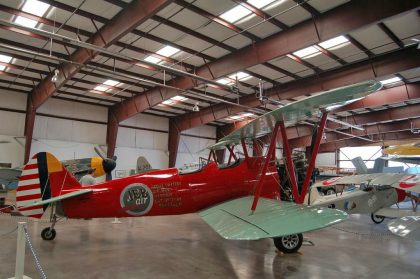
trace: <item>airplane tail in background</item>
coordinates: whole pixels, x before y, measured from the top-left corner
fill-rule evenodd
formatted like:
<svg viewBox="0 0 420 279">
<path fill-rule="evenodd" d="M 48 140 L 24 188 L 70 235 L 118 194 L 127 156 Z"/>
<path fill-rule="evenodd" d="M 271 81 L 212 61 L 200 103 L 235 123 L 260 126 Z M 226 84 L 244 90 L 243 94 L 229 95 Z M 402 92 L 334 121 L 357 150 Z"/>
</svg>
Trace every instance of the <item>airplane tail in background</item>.
<svg viewBox="0 0 420 279">
<path fill-rule="evenodd" d="M 366 165 L 361 157 L 359 156 L 360 157 L 356 157 L 351 160 L 356 169 L 357 174 L 368 174 L 369 172 L 369 171 Z"/>
<path fill-rule="evenodd" d="M 19 211 L 25 216 L 37 218 L 41 218 L 48 205 L 48 204 L 29 206 L 29 205 L 56 197 L 71 192 L 76 188 L 80 189 L 81 185 L 67 170 L 58 159 L 51 154 L 46 152 L 40 152 L 32 157 L 24 167 L 18 183 L 16 194 L 16 205 Z"/>
</svg>

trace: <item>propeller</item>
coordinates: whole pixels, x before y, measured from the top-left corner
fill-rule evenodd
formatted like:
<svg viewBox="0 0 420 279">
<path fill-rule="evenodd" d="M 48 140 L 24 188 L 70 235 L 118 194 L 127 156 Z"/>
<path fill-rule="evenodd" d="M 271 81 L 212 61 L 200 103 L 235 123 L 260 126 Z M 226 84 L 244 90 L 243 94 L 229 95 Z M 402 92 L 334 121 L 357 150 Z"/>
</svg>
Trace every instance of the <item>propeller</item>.
<svg viewBox="0 0 420 279">
<path fill-rule="evenodd" d="M 108 181 L 112 180 L 112 171 L 115 169 L 116 165 L 117 156 L 114 155 L 112 158 L 108 158 L 106 157 L 101 149 L 95 146 L 94 149 L 98 156 L 102 158 L 102 166 L 104 171 L 106 175 L 106 181 Z"/>
</svg>

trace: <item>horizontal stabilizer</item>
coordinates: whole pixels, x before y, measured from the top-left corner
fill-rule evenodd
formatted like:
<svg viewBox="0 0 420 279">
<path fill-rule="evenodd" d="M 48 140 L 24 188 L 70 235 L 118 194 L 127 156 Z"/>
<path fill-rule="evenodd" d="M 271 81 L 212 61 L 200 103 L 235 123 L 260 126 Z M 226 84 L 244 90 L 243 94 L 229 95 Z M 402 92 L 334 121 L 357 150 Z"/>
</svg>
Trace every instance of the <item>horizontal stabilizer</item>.
<svg viewBox="0 0 420 279">
<path fill-rule="evenodd" d="M 332 209 L 313 206 L 300 205 L 289 202 L 260 198 L 256 211 L 252 215 L 250 208 L 254 197 L 248 196 L 223 203 L 200 212 L 199 215 L 217 232 L 225 239 L 246 240 L 255 240 L 263 238 L 269 238 L 306 232 L 326 227 L 338 223 L 347 219 L 348 215 L 341 211 Z"/>
<path fill-rule="evenodd" d="M 388 223 L 388 229 L 394 234 L 399 236 L 408 238 L 413 240 L 420 241 L 420 216 L 407 216 L 392 221 Z"/>
<path fill-rule="evenodd" d="M 48 204 L 66 199 L 89 193 L 94 191 L 91 189 L 81 189 L 83 190 L 79 190 L 62 195 L 48 199 L 44 200 L 36 201 L 29 203 L 28 203 L 24 206 L 20 207 L 22 208 L 36 206 Z"/>
</svg>

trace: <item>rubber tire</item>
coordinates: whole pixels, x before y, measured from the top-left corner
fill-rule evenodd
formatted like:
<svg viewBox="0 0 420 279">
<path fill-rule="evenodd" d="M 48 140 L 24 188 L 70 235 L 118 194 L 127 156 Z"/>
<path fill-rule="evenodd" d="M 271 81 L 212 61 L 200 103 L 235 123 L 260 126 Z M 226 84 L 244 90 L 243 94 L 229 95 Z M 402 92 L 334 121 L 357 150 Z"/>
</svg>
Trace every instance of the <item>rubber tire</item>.
<svg viewBox="0 0 420 279">
<path fill-rule="evenodd" d="M 56 233 L 55 229 L 51 229 L 51 231 L 49 227 L 46 228 L 44 228 L 41 233 L 41 236 L 43 240 L 47 240 L 48 241 L 52 240 L 56 237 Z"/>
<path fill-rule="evenodd" d="M 385 218 L 386 217 L 382 216 L 374 215 L 372 212 L 371 217 L 372 221 L 376 224 L 379 224 L 383 222 Z"/>
<path fill-rule="evenodd" d="M 279 237 L 273 238 L 273 241 L 276 248 L 280 251 L 286 254 L 296 253 L 300 248 L 302 246 L 303 240 L 303 236 L 300 232 L 299 234 L 296 234 Z M 294 242 L 295 241 L 297 240 L 297 244 L 292 247 L 288 246 L 290 247 L 285 246 L 285 241 L 290 241 L 290 237 L 293 237 Z"/>
</svg>

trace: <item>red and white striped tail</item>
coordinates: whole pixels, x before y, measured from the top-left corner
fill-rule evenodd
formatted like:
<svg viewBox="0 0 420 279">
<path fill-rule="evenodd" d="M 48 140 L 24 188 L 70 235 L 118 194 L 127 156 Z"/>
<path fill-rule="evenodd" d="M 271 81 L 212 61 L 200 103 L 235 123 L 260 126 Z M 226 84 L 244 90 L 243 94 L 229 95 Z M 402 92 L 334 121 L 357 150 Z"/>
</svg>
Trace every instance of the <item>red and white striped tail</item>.
<svg viewBox="0 0 420 279">
<path fill-rule="evenodd" d="M 35 155 L 24 167 L 20 178 L 18 184 L 16 194 L 16 204 L 19 211 L 24 215 L 29 217 L 40 218 L 42 217 L 44 210 L 43 205 L 36 206 L 24 207 L 36 201 L 41 201 L 42 197 L 40 179 L 38 164 L 37 156 Z"/>
</svg>

